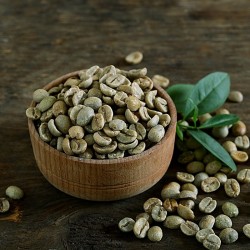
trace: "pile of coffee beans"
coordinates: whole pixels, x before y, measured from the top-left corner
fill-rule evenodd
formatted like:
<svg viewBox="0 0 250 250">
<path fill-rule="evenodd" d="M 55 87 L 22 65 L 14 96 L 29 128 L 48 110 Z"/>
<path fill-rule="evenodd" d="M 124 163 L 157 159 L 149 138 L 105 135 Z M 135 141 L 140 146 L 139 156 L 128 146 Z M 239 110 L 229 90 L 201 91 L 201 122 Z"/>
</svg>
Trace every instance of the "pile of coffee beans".
<svg viewBox="0 0 250 250">
<path fill-rule="evenodd" d="M 102 68 L 96 66 L 80 71 L 77 76 L 68 78 L 65 82 L 46 91 L 45 89 L 38 89 L 33 94 L 33 99 L 36 106 L 30 107 L 26 110 L 27 117 L 34 120 L 36 126 L 41 139 L 57 149 L 69 155 L 90 159 L 114 159 L 142 153 L 142 152 L 160 141 L 164 136 L 171 119 L 168 110 L 168 103 L 158 92 L 154 87 L 152 79 L 148 77 L 146 68 L 126 71 L 121 70 L 112 65 Z M 137 53 L 129 55 L 127 60 L 138 59 L 141 55 Z M 165 79 L 157 77 L 159 83 Z"/>
</svg>

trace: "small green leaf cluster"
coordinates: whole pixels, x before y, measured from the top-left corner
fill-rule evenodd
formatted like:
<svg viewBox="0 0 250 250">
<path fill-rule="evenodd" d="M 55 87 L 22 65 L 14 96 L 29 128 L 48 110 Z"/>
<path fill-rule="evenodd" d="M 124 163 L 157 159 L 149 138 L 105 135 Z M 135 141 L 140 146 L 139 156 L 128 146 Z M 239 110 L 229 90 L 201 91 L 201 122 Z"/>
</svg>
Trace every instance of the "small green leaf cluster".
<svg viewBox="0 0 250 250">
<path fill-rule="evenodd" d="M 228 74 L 223 72 L 215 72 L 210 74 L 209 74 L 200 80 L 195 84 L 177 84 L 172 86 L 167 89 L 168 93 L 174 101 L 177 111 L 181 118 L 178 120 L 176 130 L 177 135 L 182 141 L 184 136 L 183 133 L 186 132 L 195 139 L 211 153 L 233 170 L 236 171 L 236 166 L 230 155 L 228 153 L 217 141 L 206 132 L 209 128 L 225 126 L 233 124 L 240 119 L 234 114 L 224 114 L 216 115 L 202 124 L 199 124 L 198 117 L 206 113 L 212 113 L 223 105 L 228 97 L 230 90 L 230 78 Z M 192 120 L 192 125 L 186 125 L 186 120 Z"/>
</svg>

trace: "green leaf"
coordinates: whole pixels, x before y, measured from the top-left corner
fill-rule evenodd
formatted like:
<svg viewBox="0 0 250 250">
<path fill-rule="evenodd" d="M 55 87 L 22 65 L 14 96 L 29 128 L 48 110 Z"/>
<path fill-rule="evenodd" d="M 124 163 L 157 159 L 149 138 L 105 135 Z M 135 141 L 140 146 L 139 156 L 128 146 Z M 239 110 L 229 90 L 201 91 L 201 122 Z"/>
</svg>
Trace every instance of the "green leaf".
<svg viewBox="0 0 250 250">
<path fill-rule="evenodd" d="M 177 122 L 176 129 L 176 133 L 180 140 L 183 141 L 183 132 L 181 128 L 178 124 Z"/>
<path fill-rule="evenodd" d="M 196 128 L 196 124 L 198 119 L 198 111 L 199 113 L 197 106 L 195 106 L 194 108 L 193 119 L 194 125 Z"/>
<path fill-rule="evenodd" d="M 188 133 L 202 145 L 211 153 L 220 160 L 224 163 L 234 171 L 238 170 L 234 162 L 231 157 L 225 149 L 214 139 L 206 133 L 200 130 L 188 130 Z"/>
<path fill-rule="evenodd" d="M 233 114 L 223 114 L 219 115 L 216 115 L 209 119 L 200 126 L 199 125 L 199 129 L 205 129 L 215 127 L 219 127 L 229 125 L 236 123 L 239 119 L 239 117 Z"/>
<path fill-rule="evenodd" d="M 199 115 L 213 111 L 220 107 L 226 100 L 229 94 L 230 88 L 230 79 L 228 74 L 223 72 L 216 72 L 208 75 L 201 79 L 195 86 L 192 90 L 189 96 L 186 100 L 187 100 L 183 114 L 184 117 L 191 117 L 194 109 L 193 104 L 189 101 L 192 100 L 197 107 L 199 111 Z"/>
<path fill-rule="evenodd" d="M 184 108 L 185 110 L 186 101 L 191 92 L 194 87 L 194 85 L 190 84 L 176 84 L 172 86 L 171 86 L 166 90 L 172 99 L 176 107 L 178 113 L 183 113 Z"/>
</svg>

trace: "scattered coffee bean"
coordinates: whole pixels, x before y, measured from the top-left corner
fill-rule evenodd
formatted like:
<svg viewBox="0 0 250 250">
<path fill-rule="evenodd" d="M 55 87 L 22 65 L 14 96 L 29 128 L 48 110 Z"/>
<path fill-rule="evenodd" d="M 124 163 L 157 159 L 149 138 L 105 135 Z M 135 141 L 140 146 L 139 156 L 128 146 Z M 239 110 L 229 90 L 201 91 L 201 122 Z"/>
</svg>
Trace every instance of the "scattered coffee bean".
<svg viewBox="0 0 250 250">
<path fill-rule="evenodd" d="M 218 179 L 221 185 L 224 185 L 227 180 L 227 175 L 226 174 L 221 172 L 217 172 L 214 176 L 215 177 Z"/>
<path fill-rule="evenodd" d="M 162 229 L 158 226 L 154 226 L 150 228 L 149 229 L 147 233 L 148 239 L 153 242 L 157 242 L 161 240 L 163 236 L 163 234 Z"/>
<path fill-rule="evenodd" d="M 146 201 L 145 202 L 143 205 L 144 211 L 151 214 L 152 210 L 155 205 L 160 205 L 160 206 L 162 205 L 162 201 L 160 199 L 156 198 L 152 197 L 154 198 L 150 198 Z"/>
<path fill-rule="evenodd" d="M 23 198 L 24 194 L 23 190 L 20 188 L 16 186 L 10 186 L 6 189 L 5 193 L 7 194 L 5 195 L 12 199 L 18 200 L 22 198 Z"/>
<path fill-rule="evenodd" d="M 179 216 L 175 215 L 169 215 L 171 216 L 167 216 L 166 220 L 163 223 L 164 227 L 171 229 L 176 229 L 180 228 L 180 225 L 185 222 L 185 220 Z"/>
<path fill-rule="evenodd" d="M 215 221 L 215 217 L 211 215 L 207 215 L 203 217 L 202 218 L 199 223 L 199 227 L 202 229 L 208 228 L 212 229 L 214 225 Z"/>
<path fill-rule="evenodd" d="M 214 127 L 212 130 L 212 135 L 217 138 L 226 138 L 228 136 L 229 132 L 228 126 L 223 126 L 221 127 Z"/>
<path fill-rule="evenodd" d="M 215 227 L 219 229 L 223 229 L 232 227 L 232 220 L 228 216 L 224 214 L 221 214 L 215 217 Z"/>
<path fill-rule="evenodd" d="M 152 77 L 152 81 L 160 86 L 165 89 L 166 88 L 168 87 L 170 82 L 169 79 L 161 75 L 157 75 L 159 74 L 155 75 Z"/>
<path fill-rule="evenodd" d="M 187 164 L 192 161 L 193 161 L 194 157 L 194 155 L 193 151 L 185 151 L 179 155 L 177 160 L 179 160 L 177 161 L 181 164 Z"/>
<path fill-rule="evenodd" d="M 183 191 L 186 190 L 191 191 L 196 195 L 198 195 L 198 189 L 194 184 L 190 183 L 185 183 L 181 186 L 181 190 Z"/>
<path fill-rule="evenodd" d="M 208 193 L 216 191 L 218 188 L 219 190 L 220 184 L 219 180 L 215 177 L 209 177 L 207 178 L 201 182 L 201 188 L 204 192 Z"/>
<path fill-rule="evenodd" d="M 177 208 L 177 212 L 179 216 L 186 220 L 193 220 L 195 217 L 194 212 L 188 207 L 181 204 L 179 204 L 179 206 Z"/>
<path fill-rule="evenodd" d="M 217 201 L 213 199 L 210 197 L 206 197 L 204 198 L 200 201 L 199 206 L 200 211 L 206 213 L 210 213 L 214 211 L 216 209 L 217 205 Z"/>
<path fill-rule="evenodd" d="M 221 169 L 222 165 L 220 161 L 216 160 L 211 162 L 210 162 L 206 165 L 205 170 L 206 173 L 210 175 L 214 175 L 215 174 Z"/>
<path fill-rule="evenodd" d="M 243 94 L 239 91 L 230 91 L 228 98 L 229 101 L 235 102 L 239 103 L 243 101 Z"/>
<path fill-rule="evenodd" d="M 187 219 L 187 221 L 181 224 L 180 227 L 181 231 L 186 235 L 188 236 L 192 236 L 196 235 L 196 234 L 199 230 L 199 226 L 195 223 L 191 221 L 189 221 Z"/>
<path fill-rule="evenodd" d="M 188 137 L 190 138 L 187 138 L 185 142 L 186 142 L 187 148 L 193 150 L 197 149 L 201 147 L 201 144 L 196 140 L 192 137 Z"/>
<path fill-rule="evenodd" d="M 243 149 L 248 149 L 250 144 L 249 141 L 249 139 L 247 135 L 242 135 L 244 136 L 237 136 L 235 139 L 235 143 L 238 148 Z"/>
<path fill-rule="evenodd" d="M 246 236 L 249 238 L 250 238 L 250 224 L 247 224 L 243 226 L 243 232 L 245 235 Z"/>
<path fill-rule="evenodd" d="M 242 136 L 246 134 L 246 127 L 245 123 L 241 122 L 243 121 L 239 121 L 235 123 L 232 127 L 232 132 L 234 136 Z"/>
<path fill-rule="evenodd" d="M 194 174 L 204 171 L 205 167 L 203 162 L 197 161 L 193 161 L 189 163 L 186 167 L 187 172 L 191 174 Z"/>
<path fill-rule="evenodd" d="M 125 57 L 125 61 L 130 64 L 139 64 L 142 60 L 143 58 L 143 54 L 141 52 L 137 51 L 133 52 L 129 54 Z"/>
<path fill-rule="evenodd" d="M 195 202 L 193 200 L 189 199 L 183 199 L 181 200 L 180 200 L 179 204 L 180 204 L 187 207 L 192 210 L 193 208 L 194 210 Z"/>
<path fill-rule="evenodd" d="M 159 222 L 161 222 L 165 220 L 167 216 L 167 212 L 163 206 L 159 205 L 154 205 L 156 206 L 153 206 L 151 213 L 151 215 L 154 221 Z"/>
<path fill-rule="evenodd" d="M 148 221 L 144 218 L 139 218 L 135 223 L 133 229 L 133 231 L 136 237 L 139 238 L 145 238 L 147 234 L 147 232 L 149 229 L 149 225 Z"/>
<path fill-rule="evenodd" d="M 8 211 L 10 207 L 9 201 L 5 198 L 0 198 L 0 213 L 4 213 Z"/>
<path fill-rule="evenodd" d="M 244 151 L 235 151 L 230 154 L 233 160 L 238 163 L 243 163 L 247 161 L 249 157 L 248 158 L 248 154 Z"/>
<path fill-rule="evenodd" d="M 211 153 L 207 153 L 204 157 L 203 162 L 205 163 L 203 164 L 208 164 L 210 162 L 217 160 L 217 158 L 213 155 Z"/>
<path fill-rule="evenodd" d="M 186 182 L 190 183 L 188 182 L 193 182 L 194 180 L 194 176 L 191 174 L 183 172 L 177 172 L 176 175 L 177 179 L 182 182 Z"/>
<path fill-rule="evenodd" d="M 126 217 L 121 220 L 120 221 L 118 225 L 119 229 L 124 232 L 128 232 L 133 231 L 133 229 L 135 222 L 132 218 Z"/>
<path fill-rule="evenodd" d="M 238 233 L 235 229 L 231 228 L 227 228 L 223 229 L 220 233 L 219 236 L 222 242 L 222 243 L 226 244 L 230 244 L 233 243 L 238 240 Z"/>
<path fill-rule="evenodd" d="M 208 235 L 210 234 L 214 234 L 214 233 L 213 229 L 209 228 L 205 228 L 200 230 L 195 234 L 197 235 L 195 235 L 198 242 L 203 243 L 203 242 Z"/>
<path fill-rule="evenodd" d="M 188 190 L 182 190 L 180 193 L 179 198 L 182 199 L 190 199 L 195 200 L 197 199 L 197 195 L 192 191 Z"/>
<path fill-rule="evenodd" d="M 216 110 L 215 114 L 216 112 L 216 115 L 223 114 L 230 114 L 229 110 L 228 110 L 224 108 L 218 108 L 220 109 Z"/>
<path fill-rule="evenodd" d="M 209 176 L 208 174 L 204 172 L 199 172 L 201 173 L 196 174 L 193 182 L 196 187 L 200 187 L 203 180 L 207 179 Z"/>
<path fill-rule="evenodd" d="M 172 198 L 168 198 L 164 200 L 163 205 L 163 206 L 167 212 L 173 213 L 173 212 L 177 211 L 178 204 L 176 200 Z"/>
<path fill-rule="evenodd" d="M 208 235 L 205 239 L 204 238 L 203 245 L 204 247 L 210 250 L 216 250 L 220 249 L 221 244 L 221 240 L 220 239 L 217 235 L 213 234 Z"/>
<path fill-rule="evenodd" d="M 199 116 L 198 119 L 200 122 L 202 124 L 211 118 L 212 118 L 212 115 L 210 113 L 206 113 L 204 114 Z"/>
<path fill-rule="evenodd" d="M 241 182 L 242 183 L 250 183 L 250 169 L 243 169 L 239 171 L 237 175 L 237 180 Z"/>
<path fill-rule="evenodd" d="M 161 192 L 161 196 L 163 200 L 167 200 L 165 199 L 170 198 L 176 199 L 179 198 L 180 190 L 180 184 L 176 182 L 171 182 L 165 185 L 164 186 Z"/>
<path fill-rule="evenodd" d="M 222 206 L 222 210 L 224 214 L 231 218 L 234 217 L 238 216 L 239 212 L 239 209 L 238 208 L 234 203 L 230 202 L 225 202 Z"/>
<path fill-rule="evenodd" d="M 144 212 L 139 214 L 136 216 L 136 221 L 141 218 L 145 218 L 149 223 L 150 225 L 153 221 L 153 220 L 152 216 L 148 213 Z"/>
<path fill-rule="evenodd" d="M 230 197 L 237 197 L 240 193 L 240 186 L 237 180 L 236 180 L 232 178 L 230 179 L 228 179 L 224 185 L 224 187 L 226 194 Z"/>
<path fill-rule="evenodd" d="M 203 147 L 199 148 L 194 150 L 194 156 L 197 161 L 203 161 L 204 158 L 207 153 L 207 150 Z"/>
<path fill-rule="evenodd" d="M 231 152 L 237 151 L 237 147 L 235 143 L 231 141 L 225 141 L 222 145 L 225 150 L 229 153 L 233 153 Z"/>
</svg>

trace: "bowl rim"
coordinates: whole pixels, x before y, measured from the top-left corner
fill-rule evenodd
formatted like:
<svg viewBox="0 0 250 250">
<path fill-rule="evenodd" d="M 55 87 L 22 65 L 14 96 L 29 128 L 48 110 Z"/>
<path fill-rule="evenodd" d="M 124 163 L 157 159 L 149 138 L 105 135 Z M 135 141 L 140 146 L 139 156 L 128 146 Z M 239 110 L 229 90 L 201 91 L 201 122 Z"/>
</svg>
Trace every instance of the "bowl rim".
<svg viewBox="0 0 250 250">
<path fill-rule="evenodd" d="M 58 154 L 62 157 L 75 162 L 79 162 L 98 165 L 106 165 L 120 163 L 125 163 L 143 158 L 145 155 L 153 153 L 155 150 L 159 150 L 162 144 L 170 137 L 172 133 L 175 133 L 176 129 L 177 117 L 177 113 L 175 105 L 173 101 L 166 91 L 158 85 L 154 83 L 154 87 L 158 92 L 158 94 L 166 100 L 168 104 L 168 112 L 171 118 L 171 120 L 166 130 L 166 132 L 162 140 L 146 150 L 139 154 L 116 159 L 86 159 L 76 156 L 71 156 L 54 148 L 46 142 L 41 139 L 36 128 L 33 120 L 28 117 L 28 124 L 29 132 L 34 131 L 33 135 L 34 135 L 40 145 L 45 147 L 45 150 L 49 151 L 49 152 Z M 67 79 L 71 77 L 77 76 L 81 70 L 76 70 L 78 71 L 71 72 L 61 76 L 53 80 L 47 84 L 42 87 L 43 89 L 48 90 L 53 87 L 58 85 Z M 36 103 L 32 101 L 29 107 L 34 107 Z"/>
</svg>

